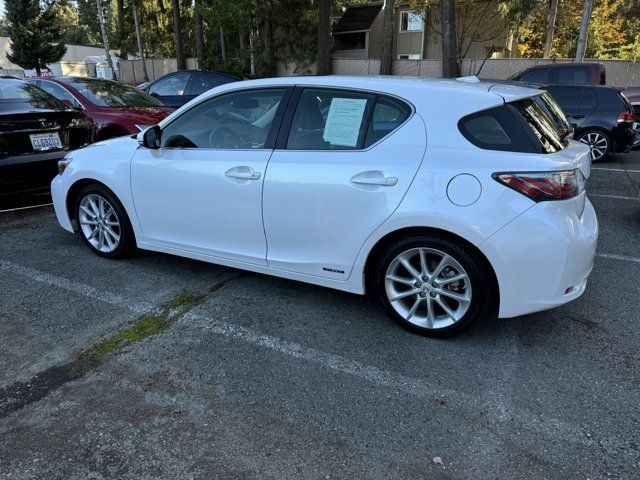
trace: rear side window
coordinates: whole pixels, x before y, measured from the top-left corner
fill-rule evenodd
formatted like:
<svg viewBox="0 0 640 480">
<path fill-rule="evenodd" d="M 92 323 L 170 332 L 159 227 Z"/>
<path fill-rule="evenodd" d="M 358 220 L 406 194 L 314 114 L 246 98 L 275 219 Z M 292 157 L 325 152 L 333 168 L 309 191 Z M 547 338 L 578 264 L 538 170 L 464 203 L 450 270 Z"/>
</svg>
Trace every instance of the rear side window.
<svg viewBox="0 0 640 480">
<path fill-rule="evenodd" d="M 462 118 L 458 125 L 461 132 L 471 143 L 482 149 L 518 152 L 531 153 L 537 152 L 534 145 L 514 114 L 507 106 L 503 105 L 475 113 Z"/>
<path fill-rule="evenodd" d="M 540 69 L 536 69 L 529 72 L 525 73 L 519 77 L 519 80 L 524 82 L 539 83 L 547 83 L 549 75 L 549 68 L 542 68 Z"/>
<path fill-rule="evenodd" d="M 365 140 L 364 148 L 369 147 L 390 133 L 401 125 L 409 116 L 411 111 L 408 105 L 394 99 L 379 97 L 376 102 Z"/>
<path fill-rule="evenodd" d="M 592 90 L 588 89 L 584 89 L 582 95 L 580 102 L 580 108 L 588 109 L 595 108 L 597 105 L 596 97 Z"/>
<path fill-rule="evenodd" d="M 557 83 L 574 84 L 590 84 L 590 67 L 563 67 L 557 69 L 558 75 Z"/>
<path fill-rule="evenodd" d="M 199 95 L 226 82 L 222 78 L 211 75 L 207 75 L 202 73 L 196 73 L 192 75 L 192 79 L 190 89 L 190 95 Z"/>
<path fill-rule="evenodd" d="M 483 149 L 528 153 L 552 153 L 564 148 L 562 137 L 557 124 L 551 117 L 544 103 L 535 97 L 492 108 L 463 117 L 459 122 L 458 126 L 462 134 L 473 144 Z"/>
<path fill-rule="evenodd" d="M 565 109 L 578 108 L 581 96 L 582 89 L 578 87 L 548 87 L 547 90 L 553 97 L 560 106 Z"/>
</svg>

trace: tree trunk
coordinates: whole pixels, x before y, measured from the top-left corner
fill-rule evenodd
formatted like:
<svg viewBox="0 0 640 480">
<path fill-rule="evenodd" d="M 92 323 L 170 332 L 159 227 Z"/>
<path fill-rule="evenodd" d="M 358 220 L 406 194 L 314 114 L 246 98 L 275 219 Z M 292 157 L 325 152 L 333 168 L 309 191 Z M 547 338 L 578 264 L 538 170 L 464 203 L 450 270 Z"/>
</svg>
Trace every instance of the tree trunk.
<svg viewBox="0 0 640 480">
<path fill-rule="evenodd" d="M 100 0 L 96 0 L 98 15 L 101 31 L 103 43 L 104 48 L 107 62 L 111 72 L 113 81 L 118 79 L 116 73 L 111 56 L 107 31 L 104 15 L 103 8 Z"/>
<path fill-rule="evenodd" d="M 204 61 L 204 45 L 203 22 L 201 10 L 201 0 L 194 0 L 194 23 L 195 49 L 198 67 L 198 68 L 202 68 Z"/>
<path fill-rule="evenodd" d="M 394 0 L 385 0 L 383 8 L 383 32 L 381 56 L 380 71 L 378 72 L 382 75 L 391 75 L 394 56 L 394 46 L 393 41 L 395 32 L 394 25 L 394 21 L 395 5 Z"/>
<path fill-rule="evenodd" d="M 555 29 L 555 25 L 558 7 L 558 0 L 551 0 L 550 8 L 547 25 L 545 42 L 544 47 L 543 54 L 543 58 L 549 58 L 551 52 L 554 34 Z"/>
<path fill-rule="evenodd" d="M 272 4 L 270 0 L 266 4 L 264 14 L 263 42 L 264 50 L 264 73 L 268 76 L 272 76 L 274 71 L 273 35 L 272 22 Z"/>
<path fill-rule="evenodd" d="M 511 39 L 510 52 L 510 58 L 517 58 L 518 50 L 517 52 L 519 42 L 520 32 L 520 25 L 519 23 L 515 25 L 514 31 Z"/>
<path fill-rule="evenodd" d="M 132 2 L 132 10 L 134 21 L 135 30 L 138 49 L 138 55 L 142 61 L 143 75 L 144 82 L 149 82 L 149 77 L 146 65 L 146 61 L 143 48 L 140 28 L 136 5 Z"/>
<path fill-rule="evenodd" d="M 253 24 L 250 29 L 249 36 L 250 60 L 250 73 L 251 77 L 255 77 L 256 73 L 256 49 L 255 32 Z"/>
<path fill-rule="evenodd" d="M 331 22 L 332 0 L 318 0 L 318 37 L 317 48 L 316 71 L 317 75 L 330 75 L 332 69 L 331 46 Z"/>
<path fill-rule="evenodd" d="M 575 62 L 583 62 L 584 60 L 587 42 L 588 32 L 589 23 L 591 14 L 593 7 L 593 0 L 585 0 L 580 30 L 578 39 L 577 44 L 577 48 L 576 53 Z"/>
<path fill-rule="evenodd" d="M 124 0 L 117 0 L 118 31 L 118 43 L 120 51 L 119 57 L 125 59 L 128 57 L 126 50 L 126 44 L 125 40 L 126 38 L 124 22 L 125 21 L 124 14 Z"/>
<path fill-rule="evenodd" d="M 443 64 L 443 76 L 446 78 L 453 78 L 459 76 L 460 72 L 456 53 L 457 51 L 456 26 L 455 21 L 455 0 L 442 0 L 441 9 L 442 50 Z"/>
<path fill-rule="evenodd" d="M 219 29 L 220 45 L 220 49 L 221 57 L 223 61 L 226 60 L 226 41 L 223 27 L 221 25 Z"/>
<path fill-rule="evenodd" d="M 184 54 L 181 29 L 180 0 L 171 0 L 172 6 L 173 20 L 173 24 L 175 43 L 175 47 L 177 63 L 177 70 L 186 70 L 186 60 Z"/>
</svg>

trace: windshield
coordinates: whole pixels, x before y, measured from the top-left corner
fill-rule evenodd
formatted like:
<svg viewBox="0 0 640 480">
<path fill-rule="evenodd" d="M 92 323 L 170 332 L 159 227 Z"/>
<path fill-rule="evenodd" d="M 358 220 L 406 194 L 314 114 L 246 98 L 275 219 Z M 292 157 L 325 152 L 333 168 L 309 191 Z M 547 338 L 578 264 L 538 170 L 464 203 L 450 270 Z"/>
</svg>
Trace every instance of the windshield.
<svg viewBox="0 0 640 480">
<path fill-rule="evenodd" d="M 95 105 L 101 107 L 165 107 L 163 103 L 151 96 L 133 87 L 106 80 L 98 80 L 84 81 L 76 80 L 70 83 L 82 96 Z"/>
<path fill-rule="evenodd" d="M 53 96 L 34 85 L 18 80 L 0 80 L 0 102 L 17 102 L 28 103 L 36 108 L 47 109 L 66 109 L 67 107 Z"/>
</svg>

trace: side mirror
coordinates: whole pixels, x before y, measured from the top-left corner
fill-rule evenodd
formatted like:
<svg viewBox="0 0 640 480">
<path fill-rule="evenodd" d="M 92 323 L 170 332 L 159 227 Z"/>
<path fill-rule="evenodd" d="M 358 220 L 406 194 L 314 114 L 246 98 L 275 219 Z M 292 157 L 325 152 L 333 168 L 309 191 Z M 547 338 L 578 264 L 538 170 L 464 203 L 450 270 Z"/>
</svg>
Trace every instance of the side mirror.
<svg viewBox="0 0 640 480">
<path fill-rule="evenodd" d="M 140 146 L 151 149 L 160 149 L 161 131 L 159 125 L 155 125 L 151 127 L 138 134 L 138 141 Z"/>
</svg>

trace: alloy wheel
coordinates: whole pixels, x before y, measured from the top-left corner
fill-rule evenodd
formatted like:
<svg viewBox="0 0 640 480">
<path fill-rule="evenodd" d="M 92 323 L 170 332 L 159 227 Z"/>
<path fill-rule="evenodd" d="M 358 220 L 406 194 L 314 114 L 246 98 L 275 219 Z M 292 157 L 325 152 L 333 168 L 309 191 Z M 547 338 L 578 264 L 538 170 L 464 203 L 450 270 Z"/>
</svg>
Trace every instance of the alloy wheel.
<svg viewBox="0 0 640 480">
<path fill-rule="evenodd" d="M 81 200 L 79 208 L 79 222 L 81 231 L 88 242 L 97 250 L 104 253 L 111 253 L 117 248 L 120 242 L 122 232 L 119 219 L 112 205 L 103 197 L 97 194 L 88 194 Z"/>
<path fill-rule="evenodd" d="M 608 141 L 606 137 L 602 134 L 597 132 L 590 132 L 580 137 L 579 141 L 589 146 L 592 160 L 595 161 L 600 159 L 604 157 L 608 150 Z"/>
<path fill-rule="evenodd" d="M 460 321 L 469 309 L 472 297 L 471 282 L 467 273 L 460 263 L 447 253 L 431 248 L 414 248 L 398 254 L 390 263 L 385 273 L 385 291 L 392 308 L 403 318 L 410 323 L 423 328 L 434 329 L 446 328 Z"/>
</svg>

